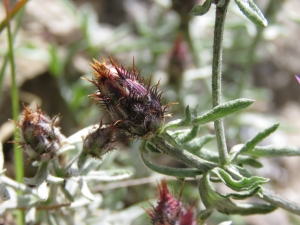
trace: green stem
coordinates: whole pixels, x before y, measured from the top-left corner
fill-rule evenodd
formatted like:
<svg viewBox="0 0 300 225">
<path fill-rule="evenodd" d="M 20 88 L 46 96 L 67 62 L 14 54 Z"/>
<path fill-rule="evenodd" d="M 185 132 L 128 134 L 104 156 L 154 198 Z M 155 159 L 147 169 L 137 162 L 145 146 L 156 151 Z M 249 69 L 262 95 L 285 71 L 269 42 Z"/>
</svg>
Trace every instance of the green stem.
<svg viewBox="0 0 300 225">
<path fill-rule="evenodd" d="M 12 104 L 13 120 L 16 121 L 18 120 L 19 110 L 18 89 L 16 82 L 15 64 L 14 60 L 13 41 L 10 24 L 10 19 L 9 4 L 8 0 L 6 0 L 5 3 L 6 14 L 7 20 L 7 25 L 8 51 L 8 56 L 10 64 L 11 74 L 11 88 Z M 14 160 L 15 168 L 16 180 L 20 183 L 22 182 L 23 174 L 23 157 L 22 153 L 23 152 L 18 149 L 18 138 L 19 140 L 17 129 L 15 129 L 14 132 Z M 20 225 L 24 224 L 24 212 L 22 211 L 18 211 L 17 214 L 17 220 Z"/>
<path fill-rule="evenodd" d="M 15 63 L 14 61 L 13 40 L 10 27 L 10 23 L 8 21 L 7 26 L 7 35 L 8 41 L 9 55 L 8 53 L 10 63 L 11 75 L 11 90 L 12 102 L 13 120 L 16 121 L 18 120 L 19 110 L 18 89 L 16 81 Z M 23 158 L 22 153 L 18 148 L 18 143 L 17 145 L 18 139 L 18 134 L 17 129 L 15 129 L 14 134 L 14 142 L 15 140 L 14 148 L 15 166 L 16 180 L 21 183 L 22 182 L 23 174 Z M 6 7 L 7 11 L 7 17 L 9 18 L 8 6 Z"/>
<path fill-rule="evenodd" d="M 162 134 L 160 135 L 154 136 L 153 138 L 149 140 L 152 145 L 156 146 L 159 150 L 168 155 L 184 163 L 189 166 L 196 168 L 202 172 L 205 172 L 212 169 L 218 165 L 214 163 L 201 158 L 183 149 L 176 143 L 172 137 L 167 134 Z"/>
<path fill-rule="evenodd" d="M 212 67 L 212 103 L 213 107 L 218 106 L 221 102 L 221 80 L 222 76 L 221 72 L 222 66 L 222 43 L 224 27 L 227 10 L 230 0 L 226 0 L 226 1 L 222 7 L 217 7 L 216 10 L 215 22 L 214 33 L 213 56 Z M 222 165 L 226 164 L 228 156 L 228 154 L 224 130 L 223 121 L 222 119 L 214 121 L 214 125 L 216 134 L 216 138 L 218 146 L 219 155 L 220 159 L 219 160 Z"/>
<path fill-rule="evenodd" d="M 9 54 L 9 50 L 8 50 L 3 59 L 2 68 L 1 66 L 0 75 L 0 93 L 2 93 L 3 83 L 4 76 L 6 69 L 6 68 L 8 61 Z M 15 38 L 20 27 L 24 12 L 24 7 L 20 12 L 18 16 L 17 15 L 16 23 L 12 36 L 14 41 Z M 2 96 L 0 94 L 0 102 Z"/>
</svg>

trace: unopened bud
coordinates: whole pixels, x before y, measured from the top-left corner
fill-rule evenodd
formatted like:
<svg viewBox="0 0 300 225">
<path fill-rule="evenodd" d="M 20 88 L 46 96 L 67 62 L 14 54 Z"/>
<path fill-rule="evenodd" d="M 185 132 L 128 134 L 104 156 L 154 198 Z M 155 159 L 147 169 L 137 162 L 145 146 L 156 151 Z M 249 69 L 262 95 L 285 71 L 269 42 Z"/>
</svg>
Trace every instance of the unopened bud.
<svg viewBox="0 0 300 225">
<path fill-rule="evenodd" d="M 102 64 L 96 60 L 91 65 L 94 70 L 95 79 L 93 81 L 89 80 L 98 87 L 98 93 L 91 95 L 95 100 L 103 104 L 109 113 L 115 125 L 120 129 L 127 132 L 129 135 L 142 137 L 148 134 L 156 132 L 161 127 L 164 117 L 164 112 L 166 108 L 161 106 L 161 94 L 157 88 L 158 84 L 150 88 L 150 83 L 146 85 L 140 77 L 139 79 L 139 73 L 133 66 L 130 70 L 121 65 L 117 65 L 111 57 L 109 65 L 104 59 Z"/>
<path fill-rule="evenodd" d="M 91 156 L 95 158 L 99 158 L 99 159 L 106 153 L 112 150 L 113 150 L 113 144 L 115 140 L 115 134 L 116 128 L 112 126 L 108 126 L 108 127 L 104 126 L 100 126 L 100 127 L 94 130 L 85 137 L 83 144 L 83 152 L 86 154 Z"/>
<path fill-rule="evenodd" d="M 58 126 L 59 121 L 59 117 L 57 116 L 52 119 L 42 112 L 40 108 L 33 110 L 28 108 L 24 106 L 24 110 L 20 116 L 17 124 L 19 128 L 20 134 L 20 143 L 21 145 L 32 161 L 47 161 L 53 159 L 61 146 L 64 136 L 62 135 Z"/>
<path fill-rule="evenodd" d="M 197 225 L 197 223 L 195 219 L 194 214 L 191 209 L 192 208 L 187 208 L 183 206 L 180 200 L 176 198 L 169 192 L 166 181 L 164 179 L 161 183 L 161 186 L 159 186 L 159 199 L 156 207 L 153 207 L 153 209 L 148 211 L 149 216 L 150 214 L 152 224 L 155 225 Z"/>
</svg>

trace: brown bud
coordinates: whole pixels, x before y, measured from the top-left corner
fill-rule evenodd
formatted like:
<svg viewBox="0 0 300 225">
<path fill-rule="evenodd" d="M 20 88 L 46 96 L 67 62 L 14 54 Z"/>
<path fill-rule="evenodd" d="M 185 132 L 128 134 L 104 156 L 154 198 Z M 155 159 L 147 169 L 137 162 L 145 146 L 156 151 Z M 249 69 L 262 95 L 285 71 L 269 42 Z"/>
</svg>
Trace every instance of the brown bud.
<svg viewBox="0 0 300 225">
<path fill-rule="evenodd" d="M 156 132 L 161 127 L 164 117 L 164 112 L 166 108 L 161 106 L 161 94 L 157 88 L 158 84 L 150 88 L 150 82 L 146 85 L 140 77 L 139 79 L 139 74 L 134 66 L 130 69 L 126 69 L 124 66 L 116 64 L 111 57 L 109 65 L 104 59 L 102 64 L 96 60 L 90 65 L 93 67 L 95 79 L 91 81 L 98 89 L 98 93 L 91 95 L 94 99 L 104 105 L 116 126 L 120 129 L 127 132 L 129 135 L 142 137 L 148 134 Z"/>
<path fill-rule="evenodd" d="M 62 145 L 62 141 L 64 137 L 60 132 L 60 128 L 58 126 L 59 121 L 59 117 L 57 116 L 51 119 L 38 108 L 35 110 L 30 109 L 24 106 L 24 110 L 20 116 L 17 124 L 19 128 L 20 136 L 20 143 L 21 145 L 32 161 L 47 161 L 53 159 L 56 155 L 57 152 Z"/>
<path fill-rule="evenodd" d="M 116 128 L 112 126 L 100 126 L 99 128 L 94 130 L 90 133 L 87 136 L 84 140 L 83 145 L 83 152 L 93 157 L 98 158 L 100 159 L 104 154 L 112 150 L 113 150 L 113 145 L 115 137 L 115 132 Z"/>
</svg>

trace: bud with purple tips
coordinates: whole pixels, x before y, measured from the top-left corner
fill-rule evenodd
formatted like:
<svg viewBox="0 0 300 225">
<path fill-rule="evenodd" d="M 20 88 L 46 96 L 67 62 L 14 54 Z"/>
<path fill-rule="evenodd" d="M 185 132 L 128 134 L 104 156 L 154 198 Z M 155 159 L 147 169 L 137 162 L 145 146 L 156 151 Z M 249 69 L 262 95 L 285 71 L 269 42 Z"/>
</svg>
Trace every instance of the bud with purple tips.
<svg viewBox="0 0 300 225">
<path fill-rule="evenodd" d="M 197 223 L 195 219 L 194 214 L 191 209 L 192 208 L 188 208 L 184 207 L 181 201 L 173 196 L 169 191 L 165 180 L 161 181 L 161 186 L 159 186 L 159 199 L 157 203 L 157 206 L 152 209 L 147 211 L 151 218 L 151 223 L 154 225 L 197 225 Z"/>
<path fill-rule="evenodd" d="M 158 84 L 150 88 L 150 81 L 147 86 L 143 81 L 143 79 L 139 78 L 139 73 L 134 66 L 130 69 L 126 69 L 124 66 L 116 64 L 111 57 L 109 63 L 105 60 L 101 63 L 95 60 L 91 65 L 94 70 L 95 79 L 91 81 L 98 89 L 98 93 L 90 95 L 97 101 L 98 101 L 104 105 L 111 117 L 115 125 L 120 129 L 127 132 L 131 136 L 136 136 L 141 137 L 156 132 L 161 126 L 164 118 L 164 114 L 166 107 L 162 107 L 161 102 L 161 95 L 157 88 Z"/>
</svg>

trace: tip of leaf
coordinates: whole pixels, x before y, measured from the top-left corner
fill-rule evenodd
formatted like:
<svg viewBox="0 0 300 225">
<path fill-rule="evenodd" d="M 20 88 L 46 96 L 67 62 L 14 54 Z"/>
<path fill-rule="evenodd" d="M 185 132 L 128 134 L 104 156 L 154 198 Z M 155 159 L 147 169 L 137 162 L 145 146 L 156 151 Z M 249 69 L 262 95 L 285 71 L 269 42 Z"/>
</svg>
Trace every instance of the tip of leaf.
<svg viewBox="0 0 300 225">
<path fill-rule="evenodd" d="M 262 21 L 263 26 L 266 27 L 268 26 L 268 21 L 266 19 Z"/>
</svg>

